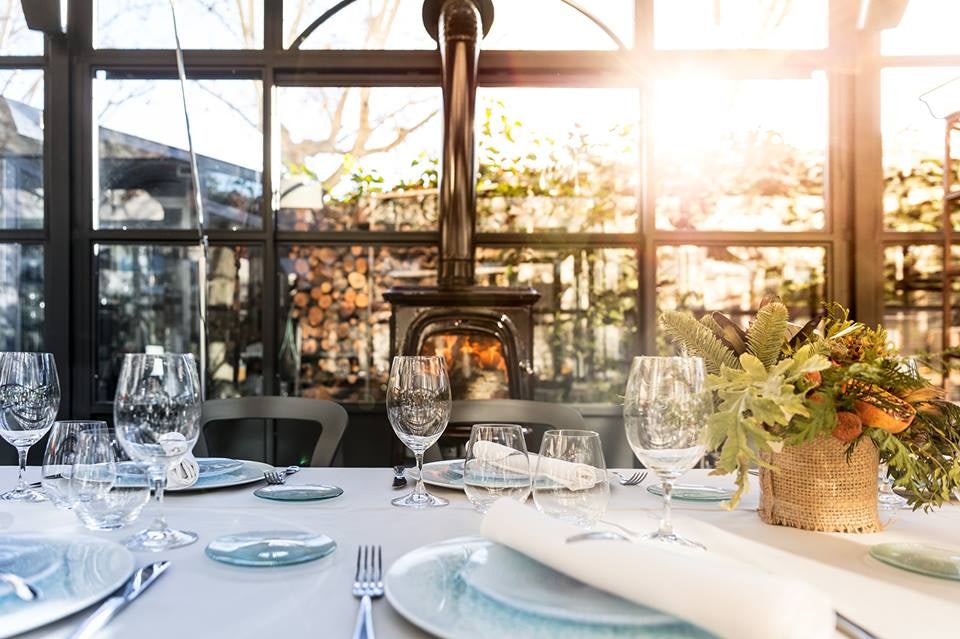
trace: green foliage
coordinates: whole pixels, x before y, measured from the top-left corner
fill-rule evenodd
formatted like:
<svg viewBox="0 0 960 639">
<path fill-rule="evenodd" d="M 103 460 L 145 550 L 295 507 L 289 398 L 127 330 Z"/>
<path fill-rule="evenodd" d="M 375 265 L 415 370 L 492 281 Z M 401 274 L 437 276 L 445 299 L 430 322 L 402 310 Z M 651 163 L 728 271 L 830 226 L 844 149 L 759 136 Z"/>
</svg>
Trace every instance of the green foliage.
<svg viewBox="0 0 960 639">
<path fill-rule="evenodd" d="M 784 343 L 787 330 L 788 319 L 788 310 L 782 303 L 774 302 L 760 308 L 751 324 L 747 337 L 748 352 L 756 357 L 767 368 L 774 366 L 778 360 Z"/>
<path fill-rule="evenodd" d="M 669 336 L 686 348 L 691 355 L 702 357 L 709 372 L 719 373 L 723 367 L 737 368 L 737 361 L 733 352 L 718 339 L 711 330 L 687 313 L 673 311 L 669 311 L 662 314 L 660 318 L 661 325 Z"/>
<path fill-rule="evenodd" d="M 783 359 L 768 369 L 759 358 L 749 353 L 742 354 L 739 359 L 740 369 L 724 366 L 718 375 L 709 375 L 708 386 L 717 393 L 719 404 L 708 425 L 708 447 L 721 450 L 714 474 L 726 474 L 736 471 L 738 489 L 728 505 L 732 508 L 738 503 L 747 486 L 747 471 L 751 464 L 766 465 L 759 457 L 760 451 L 771 451 L 781 440 L 780 434 L 790 427 L 799 428 L 803 437 L 814 437 L 825 429 L 827 423 L 814 420 L 806 396 L 806 375 L 827 369 L 831 365 L 828 359 L 815 353 L 809 345 L 800 348 L 792 357 Z"/>
</svg>

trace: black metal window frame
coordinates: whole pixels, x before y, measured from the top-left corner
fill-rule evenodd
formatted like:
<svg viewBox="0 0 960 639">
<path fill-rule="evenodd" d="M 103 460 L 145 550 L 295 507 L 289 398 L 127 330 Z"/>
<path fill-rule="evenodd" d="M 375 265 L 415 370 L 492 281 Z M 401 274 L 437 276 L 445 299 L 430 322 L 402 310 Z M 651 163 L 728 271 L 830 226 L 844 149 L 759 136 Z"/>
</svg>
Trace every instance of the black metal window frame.
<svg viewBox="0 0 960 639">
<path fill-rule="evenodd" d="M 655 172 L 649 135 L 642 135 L 637 232 L 623 234 L 577 233 L 561 234 L 479 233 L 477 247 L 629 248 L 636 251 L 640 285 L 638 294 L 639 352 L 655 350 L 657 247 L 674 245 L 727 246 L 822 246 L 826 254 L 826 297 L 854 306 L 860 318 L 873 323 L 882 317 L 882 245 L 877 202 L 855 196 L 863 190 L 883 193 L 879 166 L 879 125 L 856 116 L 875 95 L 879 79 L 872 74 L 879 56 L 878 39 L 856 31 L 856 2 L 830 0 L 829 47 L 821 50 L 713 50 L 687 51 L 655 50 L 653 43 L 653 0 L 635 0 L 635 34 L 632 50 L 625 56 L 631 71 L 625 74 L 624 54 L 612 51 L 483 51 L 478 76 L 480 87 L 626 87 L 638 89 L 638 111 L 644 132 L 652 128 L 649 99 L 654 79 L 662 69 L 691 69 L 741 79 L 807 78 L 814 72 L 826 73 L 829 111 L 826 168 L 826 224 L 822 230 L 770 232 L 673 231 L 655 229 Z M 196 233 L 176 230 L 96 230 L 92 229 L 93 147 L 92 81 L 97 72 L 143 79 L 176 77 L 173 51 L 94 49 L 94 0 L 72 0 L 68 40 L 48 40 L 47 57 L 25 59 L 24 64 L 47 68 L 45 161 L 48 222 L 42 234 L 16 231 L 0 232 L 0 240 L 46 241 L 47 344 L 70 372 L 63 409 L 76 417 L 110 413 L 110 403 L 94 401 L 95 346 L 93 342 L 95 277 L 92 248 L 96 243 L 193 244 Z M 208 230 L 211 243 L 251 243 L 263 247 L 264 393 L 276 392 L 276 361 L 280 328 L 276 287 L 277 249 L 288 243 L 339 245 L 366 244 L 408 246 L 437 245 L 436 232 L 297 232 L 276 230 L 271 196 L 277 176 L 273 175 L 275 87 L 287 86 L 439 86 L 439 62 L 434 51 L 284 50 L 283 45 L 283 0 L 264 0 L 264 48 L 255 50 L 190 50 L 184 53 L 188 75 L 197 78 L 259 78 L 263 83 L 263 228 L 256 231 Z M 867 108 L 879 112 L 879 103 Z"/>
</svg>

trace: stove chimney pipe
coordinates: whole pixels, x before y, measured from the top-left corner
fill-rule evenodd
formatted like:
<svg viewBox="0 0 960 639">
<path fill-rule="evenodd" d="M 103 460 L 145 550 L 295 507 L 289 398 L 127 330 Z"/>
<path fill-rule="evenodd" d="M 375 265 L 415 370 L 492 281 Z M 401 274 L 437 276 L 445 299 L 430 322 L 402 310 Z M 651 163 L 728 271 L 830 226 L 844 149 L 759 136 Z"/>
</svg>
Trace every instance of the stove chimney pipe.
<svg viewBox="0 0 960 639">
<path fill-rule="evenodd" d="M 425 0 L 423 7 L 423 20 L 428 31 L 438 43 L 441 60 L 444 113 L 443 144 L 439 198 L 440 255 L 438 283 L 440 288 L 450 289 L 473 285 L 475 269 L 474 241 L 476 214 L 475 110 L 477 87 L 477 69 L 480 49 L 479 42 L 493 23 L 493 0 Z"/>
</svg>

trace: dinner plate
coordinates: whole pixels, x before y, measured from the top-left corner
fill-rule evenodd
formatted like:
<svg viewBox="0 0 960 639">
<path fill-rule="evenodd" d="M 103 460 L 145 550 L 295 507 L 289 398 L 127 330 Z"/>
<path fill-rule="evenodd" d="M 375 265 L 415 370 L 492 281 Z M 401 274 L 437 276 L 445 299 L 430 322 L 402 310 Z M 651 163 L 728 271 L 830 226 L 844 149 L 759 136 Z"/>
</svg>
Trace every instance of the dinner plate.
<svg viewBox="0 0 960 639">
<path fill-rule="evenodd" d="M 264 480 L 264 473 L 275 469 L 271 465 L 260 462 L 245 460 L 237 460 L 241 465 L 233 470 L 214 475 L 207 475 L 201 474 L 198 479 L 193 485 L 182 488 L 168 489 L 169 492 L 179 493 L 228 487 L 242 485 Z"/>
<path fill-rule="evenodd" d="M 674 639 L 703 638 L 712 636 L 696 627 L 653 610 L 598 593 L 516 553 L 489 550 L 500 547 L 486 540 L 474 538 L 460 538 L 425 546 L 408 553 L 393 563 L 385 578 L 386 597 L 399 614 L 421 629 L 444 639 L 609 639 L 625 637 L 644 639 Z M 516 575 L 528 570 L 535 571 L 536 577 L 524 580 L 523 586 L 513 586 L 507 583 L 511 578 L 498 579 L 493 573 L 502 569 L 505 574 Z M 559 610 L 571 603 L 578 594 L 585 597 L 588 589 L 590 598 L 574 612 Z M 591 616 L 590 603 L 605 600 L 603 611 Z M 538 591 L 517 596 L 521 588 Z M 626 623 L 609 623 L 614 620 L 630 620 Z M 601 619 L 606 621 L 592 622 L 586 619 Z"/>
<path fill-rule="evenodd" d="M 239 470 L 244 464 L 243 460 L 238 460 L 226 458 L 216 458 L 207 457 L 203 458 L 196 458 L 200 477 L 214 477 Z M 121 478 L 128 477 L 138 477 L 144 475 L 145 471 L 145 466 L 136 462 L 121 462 L 118 466 L 118 474 Z"/>
<path fill-rule="evenodd" d="M 456 460 L 446 460 L 428 463 L 423 465 L 423 479 L 424 483 L 434 486 L 456 490 L 463 490 L 464 486 L 463 474 L 464 472 L 464 459 L 458 459 Z M 416 470 L 414 467 L 411 473 L 416 480 Z"/>
<path fill-rule="evenodd" d="M 731 499 L 735 493 L 735 489 L 731 488 L 704 485 L 682 484 L 675 484 L 671 492 L 671 498 L 677 500 L 706 502 L 725 501 Z M 663 496 L 663 489 L 661 485 L 657 484 L 647 485 L 647 491 L 652 494 L 661 497 Z"/>
<path fill-rule="evenodd" d="M 57 535 L 38 533 L 0 534 L 0 571 L 18 574 L 40 592 L 40 598 L 31 602 L 25 602 L 16 597 L 8 586 L 0 585 L 0 638 L 10 637 L 42 626 L 70 615 L 85 608 L 109 595 L 126 581 L 134 569 L 134 559 L 129 550 L 114 542 L 82 535 Z"/>
</svg>

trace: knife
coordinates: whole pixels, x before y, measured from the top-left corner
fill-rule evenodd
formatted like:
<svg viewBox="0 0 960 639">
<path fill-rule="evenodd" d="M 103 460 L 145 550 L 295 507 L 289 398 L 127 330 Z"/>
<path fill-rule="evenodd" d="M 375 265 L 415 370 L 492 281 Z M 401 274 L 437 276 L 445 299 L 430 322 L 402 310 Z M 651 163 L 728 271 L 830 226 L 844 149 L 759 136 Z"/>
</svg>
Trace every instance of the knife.
<svg viewBox="0 0 960 639">
<path fill-rule="evenodd" d="M 170 561 L 159 561 L 142 567 L 135 571 L 119 593 L 105 600 L 94 613 L 89 616 L 74 633 L 70 635 L 69 639 L 91 639 L 118 614 L 149 587 L 169 567 Z"/>
</svg>

